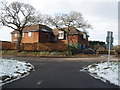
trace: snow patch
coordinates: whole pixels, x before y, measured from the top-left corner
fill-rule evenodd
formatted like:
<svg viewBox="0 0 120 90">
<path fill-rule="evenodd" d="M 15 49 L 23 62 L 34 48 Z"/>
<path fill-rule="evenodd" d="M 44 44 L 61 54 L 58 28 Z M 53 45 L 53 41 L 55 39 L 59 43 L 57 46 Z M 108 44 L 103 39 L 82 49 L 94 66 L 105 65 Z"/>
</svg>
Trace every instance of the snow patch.
<svg viewBox="0 0 120 90">
<path fill-rule="evenodd" d="M 101 63 L 89 65 L 89 66 L 83 68 L 81 71 L 86 71 L 90 73 L 90 75 L 94 77 L 95 78 L 100 79 L 105 82 L 109 82 L 116 85 L 120 86 L 119 81 L 120 83 L 119 75 L 118 71 L 119 72 L 118 66 L 119 68 L 120 62 L 108 62 L 110 63 L 106 62 L 101 62 Z"/>
<path fill-rule="evenodd" d="M 5 84 L 13 81 L 21 78 L 24 77 L 29 74 L 30 71 L 34 69 L 34 66 L 29 63 L 23 62 L 25 61 L 20 61 L 9 59 L 0 59 L 0 86 L 4 85 Z"/>
</svg>

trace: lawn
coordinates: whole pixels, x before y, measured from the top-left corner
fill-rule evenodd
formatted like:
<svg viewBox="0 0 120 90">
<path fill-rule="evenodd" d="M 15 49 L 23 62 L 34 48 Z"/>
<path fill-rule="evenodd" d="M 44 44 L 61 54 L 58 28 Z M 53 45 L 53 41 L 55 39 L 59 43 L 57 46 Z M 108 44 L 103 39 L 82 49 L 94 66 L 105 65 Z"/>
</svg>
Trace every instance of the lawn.
<svg viewBox="0 0 120 90">
<path fill-rule="evenodd" d="M 98 55 L 88 54 L 77 54 L 73 55 L 69 54 L 69 52 L 68 51 L 58 52 L 54 52 L 56 51 L 50 52 L 46 51 L 44 52 L 30 51 L 24 51 L 18 52 L 15 50 L 5 50 L 7 51 L 4 50 L 0 52 L 3 54 L 1 55 L 9 55 L 22 56 L 31 56 L 38 57 L 36 56 L 41 57 L 70 57 L 74 58 L 75 56 L 75 58 L 84 57 L 98 57 Z"/>
</svg>

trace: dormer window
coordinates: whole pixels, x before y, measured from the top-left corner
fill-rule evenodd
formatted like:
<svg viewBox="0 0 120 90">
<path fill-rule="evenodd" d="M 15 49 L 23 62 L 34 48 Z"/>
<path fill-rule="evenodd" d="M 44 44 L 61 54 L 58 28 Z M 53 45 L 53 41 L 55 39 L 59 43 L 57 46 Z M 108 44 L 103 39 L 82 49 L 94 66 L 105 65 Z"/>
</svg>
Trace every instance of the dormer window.
<svg viewBox="0 0 120 90">
<path fill-rule="evenodd" d="M 28 37 L 31 37 L 32 36 L 32 32 L 28 32 Z"/>
<path fill-rule="evenodd" d="M 58 39 L 64 39 L 64 31 L 59 31 L 59 35 Z"/>
<path fill-rule="evenodd" d="M 87 38 L 86 34 L 83 34 L 83 39 L 86 39 Z"/>
</svg>

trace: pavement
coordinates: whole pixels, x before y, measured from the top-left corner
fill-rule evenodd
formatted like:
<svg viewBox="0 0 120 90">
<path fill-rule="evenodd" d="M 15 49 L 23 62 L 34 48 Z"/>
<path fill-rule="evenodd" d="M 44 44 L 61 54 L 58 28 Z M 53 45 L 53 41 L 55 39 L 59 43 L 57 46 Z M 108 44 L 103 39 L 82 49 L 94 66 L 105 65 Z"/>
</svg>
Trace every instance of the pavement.
<svg viewBox="0 0 120 90">
<path fill-rule="evenodd" d="M 1 56 L 4 58 L 8 58 L 9 59 L 10 58 L 19 60 L 28 61 L 44 61 L 42 62 L 48 61 L 46 62 L 53 61 L 59 61 L 57 62 L 66 61 L 75 61 L 88 62 L 96 62 L 107 61 L 108 60 L 108 56 L 106 55 L 100 55 L 97 57 L 88 57 L 78 58 L 80 57 L 74 58 L 67 58 L 69 57 L 65 58 L 58 58 L 54 57 L 56 58 L 52 57 L 39 57 L 25 56 L 18 56 L 6 55 Z M 115 57 L 114 55 L 110 55 L 110 61 L 119 61 L 120 59 L 120 57 Z"/>
<path fill-rule="evenodd" d="M 21 60 L 29 62 L 34 65 L 35 69 L 35 71 L 32 71 L 29 75 L 25 77 L 7 84 L 2 87 L 3 89 L 6 88 L 119 88 L 118 86 L 108 83 L 102 81 L 91 76 L 86 72 L 80 71 L 82 68 L 93 63 L 100 62 L 102 59 L 102 61 L 106 60 L 106 56 L 103 56 L 103 55 L 98 58 L 48 58 L 32 57 L 28 57 L 8 56 L 4 56 L 4 58 L 11 58 L 19 60 Z M 119 59 L 112 56 L 110 60 L 116 61 Z"/>
</svg>

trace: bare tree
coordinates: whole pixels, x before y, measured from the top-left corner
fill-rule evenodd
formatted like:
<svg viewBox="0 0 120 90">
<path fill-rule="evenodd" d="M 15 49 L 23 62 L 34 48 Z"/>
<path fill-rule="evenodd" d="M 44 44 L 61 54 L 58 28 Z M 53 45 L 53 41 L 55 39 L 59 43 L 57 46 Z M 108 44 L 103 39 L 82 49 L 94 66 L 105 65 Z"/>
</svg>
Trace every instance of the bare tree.
<svg viewBox="0 0 120 90">
<path fill-rule="evenodd" d="M 18 31 L 19 35 L 17 44 L 18 50 L 21 50 L 20 46 L 22 38 L 22 34 L 23 30 L 24 29 L 26 25 L 30 25 L 34 23 L 35 22 L 34 18 L 35 20 L 34 16 L 35 12 L 34 6 L 33 8 L 31 5 L 23 3 L 18 2 L 14 2 L 8 5 L 7 3 L 2 3 L 2 7 L 0 11 L 1 15 L 0 16 L 0 23 L 4 26 L 6 26 L 15 30 L 16 31 Z"/>
<path fill-rule="evenodd" d="M 49 20 L 49 24 L 53 26 L 59 30 L 64 31 L 66 33 L 68 46 L 70 45 L 69 36 L 72 30 L 75 29 L 77 31 L 78 31 L 79 34 L 78 28 L 85 28 L 83 29 L 88 28 L 90 28 L 92 26 L 86 22 L 88 21 L 85 21 L 81 13 L 74 11 L 69 12 L 71 13 L 65 14 L 60 14 L 62 15 L 59 14 L 55 15 L 52 17 L 49 16 L 47 19 L 48 22 Z"/>
</svg>

